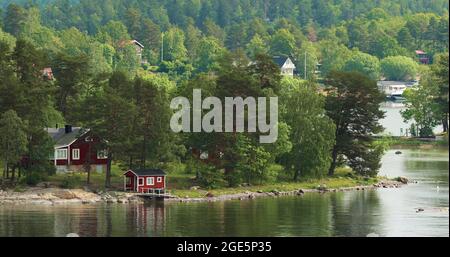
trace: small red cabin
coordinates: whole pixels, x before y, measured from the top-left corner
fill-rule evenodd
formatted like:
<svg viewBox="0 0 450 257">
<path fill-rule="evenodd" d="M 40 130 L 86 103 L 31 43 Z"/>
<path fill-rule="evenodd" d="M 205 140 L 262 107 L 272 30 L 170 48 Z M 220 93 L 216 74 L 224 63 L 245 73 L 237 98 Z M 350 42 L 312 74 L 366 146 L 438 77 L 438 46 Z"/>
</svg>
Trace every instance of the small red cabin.
<svg viewBox="0 0 450 257">
<path fill-rule="evenodd" d="M 130 191 L 138 193 L 163 194 L 164 194 L 166 186 L 166 174 L 163 170 L 157 169 L 138 169 L 134 170 L 128 170 L 124 175 L 124 191 Z"/>
</svg>

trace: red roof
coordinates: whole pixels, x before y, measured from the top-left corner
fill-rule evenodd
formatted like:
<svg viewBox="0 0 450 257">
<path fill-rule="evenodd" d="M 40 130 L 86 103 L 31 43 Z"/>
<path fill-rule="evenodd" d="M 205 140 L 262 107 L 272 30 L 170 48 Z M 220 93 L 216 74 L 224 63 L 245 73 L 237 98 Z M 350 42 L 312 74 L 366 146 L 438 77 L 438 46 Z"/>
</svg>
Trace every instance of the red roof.
<svg viewBox="0 0 450 257">
<path fill-rule="evenodd" d="M 420 55 L 427 54 L 423 51 L 421 50 L 417 50 L 415 51 L 417 55 Z"/>
</svg>

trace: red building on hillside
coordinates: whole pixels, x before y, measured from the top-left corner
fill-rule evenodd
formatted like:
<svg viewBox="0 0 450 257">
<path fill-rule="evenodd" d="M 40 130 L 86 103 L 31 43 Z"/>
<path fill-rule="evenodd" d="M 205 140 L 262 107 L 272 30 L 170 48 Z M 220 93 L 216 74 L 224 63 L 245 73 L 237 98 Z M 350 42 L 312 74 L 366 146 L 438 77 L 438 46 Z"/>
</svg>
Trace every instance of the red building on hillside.
<svg viewBox="0 0 450 257">
<path fill-rule="evenodd" d="M 157 169 L 137 169 L 135 170 L 128 170 L 124 175 L 124 191 L 129 191 L 139 193 L 164 194 L 166 186 L 166 174 L 163 170 Z"/>
<path fill-rule="evenodd" d="M 98 137 L 92 136 L 90 130 L 77 127 L 72 127 L 71 125 L 67 125 L 63 128 L 47 128 L 46 130 L 55 143 L 54 148 L 54 154 L 50 159 L 54 164 L 58 172 L 79 171 L 85 171 L 89 168 L 91 171 L 95 171 L 101 173 L 106 171 L 107 159 L 107 155 L 105 150 L 101 149 L 100 145 L 101 141 Z"/>
<path fill-rule="evenodd" d="M 430 58 L 427 53 L 421 50 L 416 50 L 416 52 L 415 52 L 419 63 L 427 65 L 430 64 Z"/>
</svg>

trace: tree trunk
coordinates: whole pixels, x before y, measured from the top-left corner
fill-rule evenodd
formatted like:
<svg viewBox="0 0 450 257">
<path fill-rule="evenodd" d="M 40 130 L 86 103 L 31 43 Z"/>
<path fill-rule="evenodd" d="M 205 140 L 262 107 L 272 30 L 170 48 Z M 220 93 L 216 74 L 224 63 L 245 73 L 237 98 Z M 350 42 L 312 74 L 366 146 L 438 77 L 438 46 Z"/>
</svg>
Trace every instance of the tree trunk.
<svg viewBox="0 0 450 257">
<path fill-rule="evenodd" d="M 294 182 L 297 182 L 299 177 L 300 177 L 301 173 L 300 169 L 296 169 L 294 175 L 294 179 L 293 177 Z"/>
<path fill-rule="evenodd" d="M 11 181 L 14 182 L 15 178 L 16 165 L 15 164 L 12 168 L 12 172 Z"/>
<path fill-rule="evenodd" d="M 7 161 L 4 160 L 5 164 L 4 162 L 3 176 L 4 179 L 6 179 L 6 173 L 8 166 L 7 165 Z"/>
<path fill-rule="evenodd" d="M 90 185 L 91 181 L 90 182 L 91 169 L 89 165 L 87 172 L 87 179 L 86 184 L 89 185 Z"/>
<path fill-rule="evenodd" d="M 142 160 L 141 167 L 143 169 L 145 169 L 146 163 L 146 137 L 144 134 L 143 143 L 142 155 L 142 159 L 141 162 Z"/>
<path fill-rule="evenodd" d="M 335 171 L 336 167 L 337 158 L 338 154 L 336 146 L 333 147 L 332 156 L 332 162 L 330 166 L 328 174 L 329 176 L 333 176 Z"/>
<path fill-rule="evenodd" d="M 443 119 L 442 123 L 443 127 L 443 131 L 444 133 L 448 132 L 448 121 L 447 117 L 449 116 L 445 115 L 447 116 Z"/>
<path fill-rule="evenodd" d="M 110 188 L 111 186 L 111 173 L 112 157 L 112 153 L 108 153 L 107 165 L 106 169 L 105 180 L 105 188 Z"/>
<path fill-rule="evenodd" d="M 91 161 L 92 149 L 91 151 L 92 147 L 92 143 L 91 142 L 93 141 L 89 141 L 89 145 L 87 161 L 86 171 L 87 173 L 87 179 L 86 184 L 89 185 L 90 185 L 91 166 Z"/>
<path fill-rule="evenodd" d="M 6 165 L 6 179 L 9 179 L 9 166 L 7 162 Z"/>
</svg>

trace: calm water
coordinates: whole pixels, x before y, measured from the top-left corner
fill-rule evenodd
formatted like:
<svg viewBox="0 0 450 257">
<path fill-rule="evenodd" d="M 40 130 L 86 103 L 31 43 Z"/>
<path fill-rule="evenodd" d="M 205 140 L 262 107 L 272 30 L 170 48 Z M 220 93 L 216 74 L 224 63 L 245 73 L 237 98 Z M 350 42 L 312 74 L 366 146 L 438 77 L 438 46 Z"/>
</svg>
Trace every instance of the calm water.
<svg viewBox="0 0 450 257">
<path fill-rule="evenodd" d="M 400 112 L 406 110 L 405 106 L 402 102 L 394 101 L 389 101 L 382 104 L 381 105 L 380 109 L 385 112 L 385 119 L 380 120 L 380 124 L 385 128 L 384 134 L 388 134 L 394 136 L 405 136 L 407 131 L 410 136 L 410 131 L 413 121 L 405 122 Z M 442 126 L 437 126 L 434 130 L 435 133 L 439 133 L 442 132 Z"/>
<path fill-rule="evenodd" d="M 449 162 L 448 150 L 403 150 L 403 155 L 395 155 L 395 149 L 388 152 L 384 158 L 381 174 L 391 176 L 405 176 L 420 182 L 398 189 L 382 189 L 371 191 L 320 194 L 308 194 L 302 197 L 269 198 L 246 201 L 235 201 L 211 203 L 174 203 L 170 204 L 156 203 L 144 205 L 105 205 L 33 206 L 0 206 L 0 236 L 62 236 L 74 232 L 84 236 L 364 236 L 373 233 L 383 236 L 449 236 L 449 194 L 448 190 Z M 416 208 L 424 208 L 424 212 L 416 213 Z"/>
</svg>

